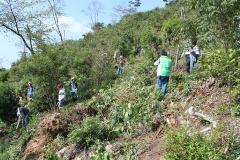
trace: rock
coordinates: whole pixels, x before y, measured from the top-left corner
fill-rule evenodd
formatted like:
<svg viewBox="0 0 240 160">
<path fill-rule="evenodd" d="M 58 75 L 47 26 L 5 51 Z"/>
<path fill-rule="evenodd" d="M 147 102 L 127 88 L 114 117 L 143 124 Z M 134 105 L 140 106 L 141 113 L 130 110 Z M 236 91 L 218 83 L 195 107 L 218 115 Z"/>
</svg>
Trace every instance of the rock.
<svg viewBox="0 0 240 160">
<path fill-rule="evenodd" d="M 72 144 L 72 145 L 67 146 L 63 148 L 59 151 L 57 153 L 58 157 L 62 160 L 70 160 L 74 158 L 75 158 L 76 154 L 80 151 L 79 150 L 76 146 L 77 145 Z"/>
<path fill-rule="evenodd" d="M 206 86 L 207 88 L 211 88 L 215 83 L 215 78 L 211 77 L 207 80 Z"/>
<path fill-rule="evenodd" d="M 115 155 L 119 154 L 123 152 L 123 144 L 121 143 L 113 143 L 115 144 L 110 144 L 105 147 L 106 151 L 114 155 Z"/>
<path fill-rule="evenodd" d="M 114 147 L 110 144 L 105 147 L 105 148 L 107 152 L 112 153 L 112 147 Z"/>
<path fill-rule="evenodd" d="M 73 160 L 91 160 L 94 155 L 93 151 L 92 150 L 88 150 L 84 149 L 84 150 L 79 151 L 79 153 L 77 153 L 77 154 Z"/>
</svg>

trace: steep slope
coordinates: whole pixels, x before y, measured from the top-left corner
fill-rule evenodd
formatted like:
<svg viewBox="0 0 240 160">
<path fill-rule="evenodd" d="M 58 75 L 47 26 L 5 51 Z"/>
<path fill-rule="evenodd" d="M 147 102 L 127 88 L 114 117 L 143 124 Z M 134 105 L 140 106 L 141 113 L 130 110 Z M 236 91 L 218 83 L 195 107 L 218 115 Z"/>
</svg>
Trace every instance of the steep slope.
<svg viewBox="0 0 240 160">
<path fill-rule="evenodd" d="M 222 106 L 230 104 L 230 99 L 226 87 L 220 87 L 217 80 L 212 81 L 201 79 L 197 79 L 192 75 L 188 75 L 182 72 L 177 72 L 173 73 L 169 86 L 168 94 L 166 98 L 161 97 L 160 92 L 155 89 L 155 67 L 152 66 L 152 62 L 144 57 L 138 57 L 129 60 L 124 72 L 123 76 L 119 78 L 111 88 L 104 90 L 100 90 L 98 94 L 84 104 L 97 109 L 102 121 L 113 127 L 113 130 L 118 132 L 118 138 L 114 140 L 100 144 L 104 149 L 99 153 L 96 147 L 92 147 L 89 151 L 84 151 L 89 156 L 96 157 L 104 153 L 112 159 L 159 159 L 165 157 L 165 151 L 164 134 L 168 134 L 169 130 L 174 130 L 178 133 L 178 128 L 187 127 L 190 132 L 201 131 L 209 123 L 198 118 L 189 116 L 186 111 L 189 107 L 193 106 L 198 110 L 216 120 L 219 126 L 224 125 L 220 130 L 222 133 L 217 137 L 227 143 L 221 147 L 223 150 L 228 147 L 228 138 L 231 134 L 228 129 L 233 127 L 237 128 L 233 125 L 240 120 L 228 114 L 221 112 Z M 215 133 L 219 129 L 213 129 L 206 133 L 206 135 Z M 226 124 L 230 121 L 231 119 L 232 123 Z M 82 151 L 79 155 L 82 157 Z M 227 121 L 222 121 L 223 118 Z"/>
<path fill-rule="evenodd" d="M 165 149 L 170 147 L 166 142 L 170 142 L 168 136 L 172 134 L 182 134 L 182 128 L 186 128 L 189 131 L 181 136 L 188 136 L 188 132 L 194 134 L 209 126 L 209 122 L 190 115 L 185 111 L 191 107 L 194 107 L 202 113 L 209 116 L 217 122 L 217 128 L 213 128 L 204 134 L 206 139 L 211 139 L 211 135 L 218 135 L 215 138 L 222 141 L 216 147 L 219 155 L 231 155 L 233 151 L 238 153 L 239 149 L 234 148 L 233 139 L 237 140 L 240 128 L 238 124 L 239 119 L 231 114 L 231 110 L 229 106 L 231 103 L 229 95 L 228 88 L 221 84 L 218 79 L 208 78 L 200 78 L 196 75 L 201 71 L 199 69 L 191 76 L 179 70 L 175 70 L 171 77 L 167 96 L 164 98 L 161 96 L 160 91 L 155 89 L 155 68 L 152 61 L 143 55 L 140 57 L 133 57 L 127 60 L 127 64 L 123 75 L 118 78 L 109 88 L 100 90 L 97 94 L 90 99 L 80 104 L 72 104 L 59 113 L 52 113 L 41 116 L 40 121 L 36 120 L 35 124 L 39 123 L 38 127 L 31 125 L 32 129 L 30 137 L 25 135 L 24 145 L 21 147 L 22 153 L 18 156 L 24 159 L 29 159 L 33 158 L 48 159 L 59 157 L 61 159 L 80 159 L 84 157 L 88 159 L 103 159 L 103 157 L 108 157 L 108 159 L 163 159 L 172 152 Z M 92 128 L 96 132 L 83 127 L 87 124 L 100 126 L 103 128 Z M 90 120 L 91 124 L 85 121 L 87 116 L 97 116 L 97 119 Z M 96 139 L 90 135 L 93 133 L 102 135 Z M 79 142 L 79 136 L 83 138 Z M 191 141 L 196 138 L 192 137 Z M 115 136 L 111 136 L 113 132 Z M 200 144 L 204 146 L 208 144 Z M 104 135 L 105 131 L 107 136 Z"/>
</svg>

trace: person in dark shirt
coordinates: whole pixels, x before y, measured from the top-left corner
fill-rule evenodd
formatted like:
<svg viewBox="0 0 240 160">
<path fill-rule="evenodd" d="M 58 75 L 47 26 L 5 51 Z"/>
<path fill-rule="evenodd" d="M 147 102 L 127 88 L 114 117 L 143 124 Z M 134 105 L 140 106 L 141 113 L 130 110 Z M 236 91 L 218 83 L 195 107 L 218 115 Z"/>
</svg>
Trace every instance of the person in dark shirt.
<svg viewBox="0 0 240 160">
<path fill-rule="evenodd" d="M 30 111 L 28 108 L 24 107 L 18 107 L 17 110 L 17 115 L 22 123 L 22 125 L 26 128 L 28 124 L 29 119 Z"/>
</svg>

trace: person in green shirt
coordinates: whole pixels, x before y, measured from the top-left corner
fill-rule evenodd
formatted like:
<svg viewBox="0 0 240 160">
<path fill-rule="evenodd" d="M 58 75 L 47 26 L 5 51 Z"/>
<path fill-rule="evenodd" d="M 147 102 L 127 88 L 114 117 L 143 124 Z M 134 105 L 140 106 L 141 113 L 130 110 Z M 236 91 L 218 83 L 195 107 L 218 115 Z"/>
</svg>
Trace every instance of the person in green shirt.
<svg viewBox="0 0 240 160">
<path fill-rule="evenodd" d="M 159 90 L 160 88 L 163 95 L 164 96 L 166 95 L 167 91 L 167 86 L 169 81 L 169 77 L 171 73 L 172 62 L 170 58 L 168 58 L 167 53 L 165 50 L 162 50 L 160 58 L 156 61 L 155 61 L 154 65 L 157 66 L 157 87 Z"/>
</svg>

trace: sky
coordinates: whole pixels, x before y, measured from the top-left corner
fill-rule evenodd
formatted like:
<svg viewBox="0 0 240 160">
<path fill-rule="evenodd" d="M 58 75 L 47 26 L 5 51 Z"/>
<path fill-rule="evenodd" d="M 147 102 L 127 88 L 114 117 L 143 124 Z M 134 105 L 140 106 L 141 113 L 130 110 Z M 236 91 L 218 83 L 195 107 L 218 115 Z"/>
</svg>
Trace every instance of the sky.
<svg viewBox="0 0 240 160">
<path fill-rule="evenodd" d="M 60 19 L 60 23 L 62 24 L 64 31 L 65 39 L 78 39 L 82 37 L 82 35 L 90 31 L 90 21 L 91 23 L 90 17 L 86 15 L 87 9 L 92 0 L 65 0 L 63 7 L 64 15 Z M 10 33 L 4 33 L 0 32 L 0 68 L 2 67 L 6 68 L 10 68 L 12 63 L 16 61 L 20 56 L 19 52 L 23 50 L 23 47 L 21 47 L 19 40 L 16 36 Z M 96 0 L 101 7 L 101 13 L 99 16 L 99 22 L 103 22 L 105 24 L 113 23 L 117 21 L 117 17 L 114 14 L 114 10 L 113 8 L 119 5 L 126 6 L 128 5 L 128 0 Z M 153 9 L 157 7 L 163 7 L 164 5 L 163 0 L 141 0 L 141 5 L 138 10 L 140 12 L 149 10 Z"/>
</svg>

